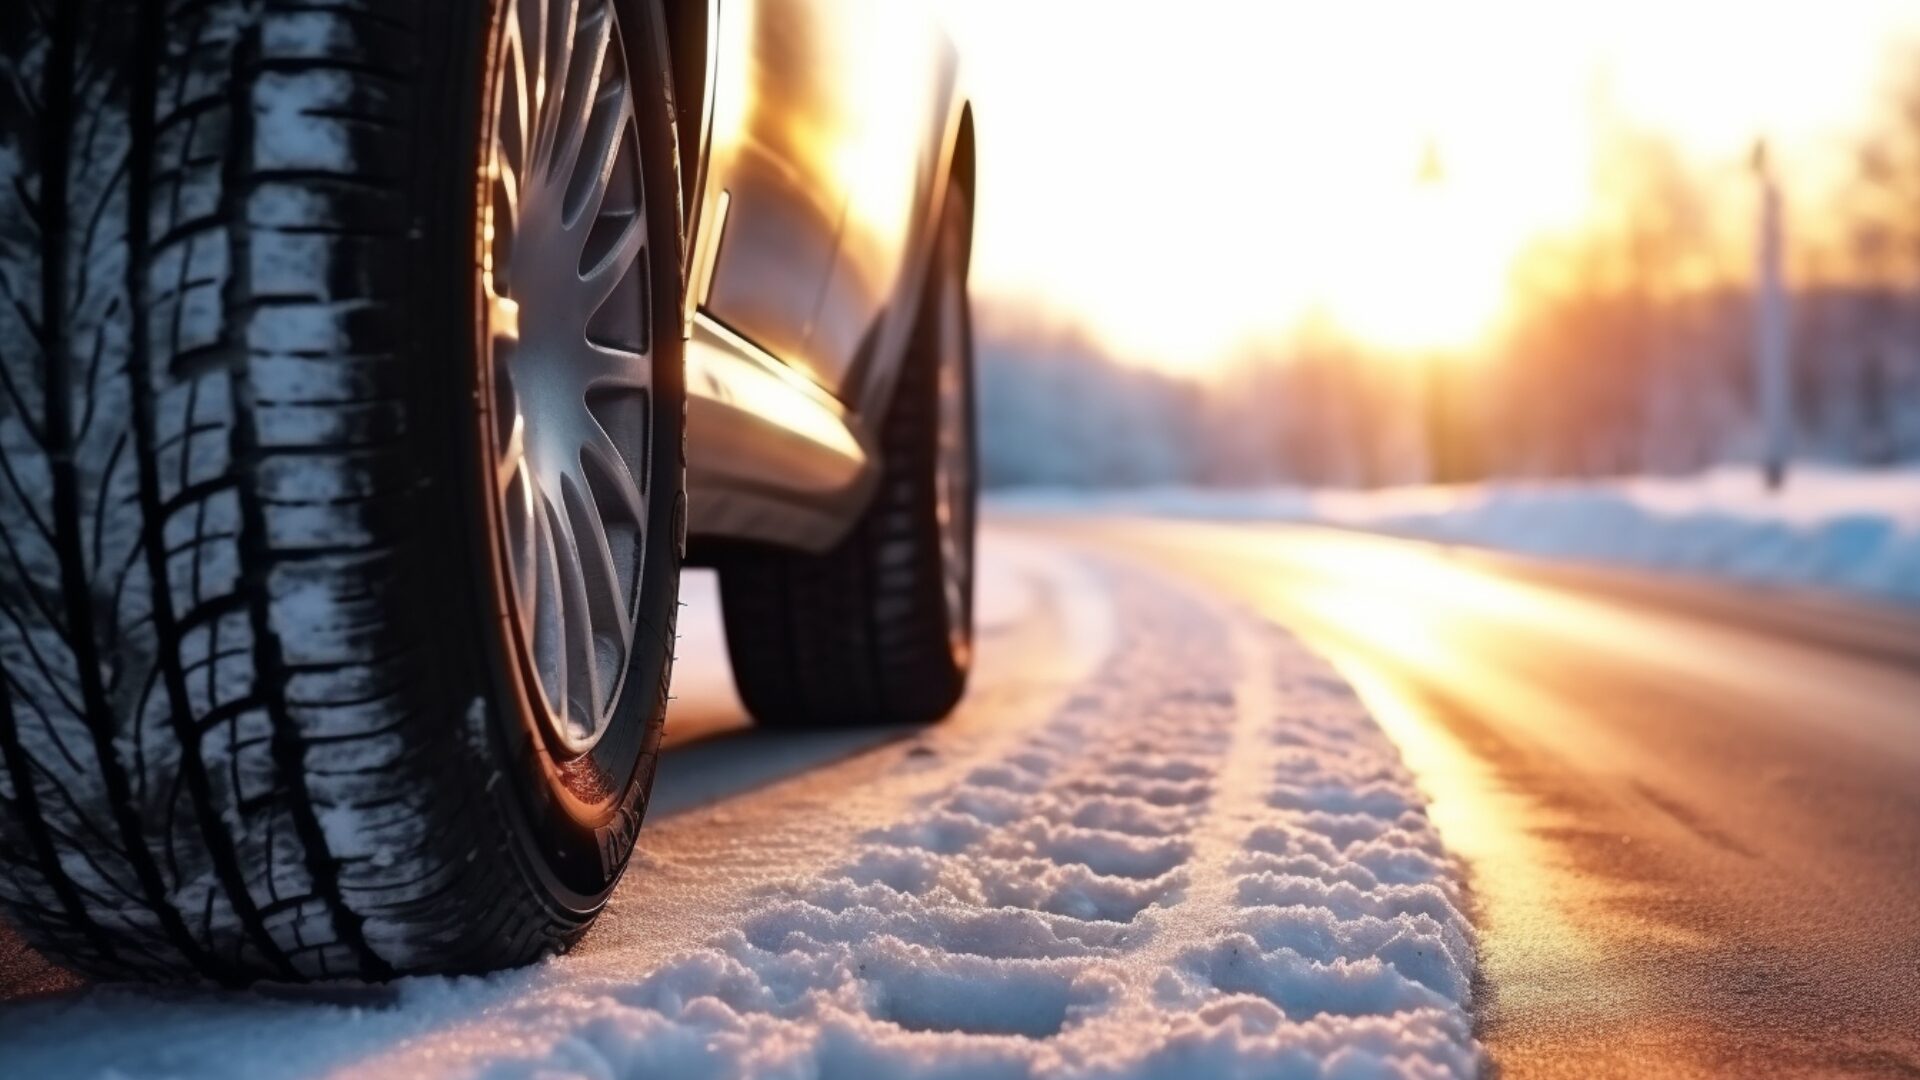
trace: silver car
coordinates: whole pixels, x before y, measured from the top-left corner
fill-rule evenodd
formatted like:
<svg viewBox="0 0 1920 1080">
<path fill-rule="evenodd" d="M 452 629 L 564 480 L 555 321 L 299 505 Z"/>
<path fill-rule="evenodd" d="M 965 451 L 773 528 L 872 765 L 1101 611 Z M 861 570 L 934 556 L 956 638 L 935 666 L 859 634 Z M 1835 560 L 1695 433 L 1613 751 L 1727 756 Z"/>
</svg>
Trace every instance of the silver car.
<svg viewBox="0 0 1920 1080">
<path fill-rule="evenodd" d="M 6 4 L 0 19 L 0 818 L 0 889 L 10 921 L 58 961 L 99 977 L 295 980 L 487 969 L 525 961 L 581 935 L 625 867 L 648 800 L 665 715 L 682 563 L 716 566 L 740 694 L 761 724 L 788 729 L 935 721 L 957 702 L 969 671 L 976 483 L 969 305 L 974 130 L 954 51 L 923 9 L 901 0 L 198 0 L 60 0 Z"/>
</svg>

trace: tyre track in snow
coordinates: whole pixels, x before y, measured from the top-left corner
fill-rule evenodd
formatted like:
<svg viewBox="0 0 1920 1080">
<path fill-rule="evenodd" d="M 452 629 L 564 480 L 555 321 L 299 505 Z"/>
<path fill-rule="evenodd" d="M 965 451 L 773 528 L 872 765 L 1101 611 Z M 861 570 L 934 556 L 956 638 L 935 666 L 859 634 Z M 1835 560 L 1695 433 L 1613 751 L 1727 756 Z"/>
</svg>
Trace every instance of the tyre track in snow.
<svg viewBox="0 0 1920 1080">
<path fill-rule="evenodd" d="M 256 996 L 163 1003 L 119 990 L 0 1014 L 0 1045 L 12 1060 L 61 1064 L 64 1072 L 416 1075 L 1076 1075 L 1468 1075 L 1481 1065 L 1469 1018 L 1473 954 L 1456 878 L 1399 756 L 1344 683 L 1282 630 L 1130 568 L 1066 564 L 1057 552 L 1001 550 L 1043 595 L 1024 619 L 985 636 L 981 686 L 952 722 L 875 746 L 814 739 L 793 775 L 731 777 L 726 756 L 770 753 L 767 740 L 721 736 L 674 750 L 662 772 L 704 752 L 711 789 L 688 794 L 665 782 L 632 872 L 597 930 L 573 956 L 488 980 L 406 980 L 376 1003 L 285 1002 Z"/>
</svg>

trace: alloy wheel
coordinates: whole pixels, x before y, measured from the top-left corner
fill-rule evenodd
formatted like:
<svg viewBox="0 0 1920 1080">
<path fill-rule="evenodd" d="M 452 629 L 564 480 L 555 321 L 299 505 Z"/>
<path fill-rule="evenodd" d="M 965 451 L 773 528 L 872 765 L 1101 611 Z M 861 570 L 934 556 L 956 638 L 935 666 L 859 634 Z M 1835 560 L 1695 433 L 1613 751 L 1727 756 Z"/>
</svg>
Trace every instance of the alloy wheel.
<svg viewBox="0 0 1920 1080">
<path fill-rule="evenodd" d="M 588 754 L 608 731 L 634 651 L 654 463 L 648 459 L 653 411 L 652 312 L 648 309 L 648 231 L 633 94 L 620 25 L 611 0 L 511 0 L 504 20 L 486 176 L 491 195 L 483 206 L 482 280 L 493 397 L 494 489 L 501 513 L 512 625 L 549 736 L 563 757 Z"/>
</svg>

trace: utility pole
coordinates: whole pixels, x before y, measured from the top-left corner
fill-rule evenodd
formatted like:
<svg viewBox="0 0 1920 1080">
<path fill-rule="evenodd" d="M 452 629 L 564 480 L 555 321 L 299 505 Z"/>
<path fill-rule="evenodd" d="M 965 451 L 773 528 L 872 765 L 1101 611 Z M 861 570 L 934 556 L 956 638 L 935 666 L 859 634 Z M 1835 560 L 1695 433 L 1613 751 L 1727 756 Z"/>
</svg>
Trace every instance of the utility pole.
<svg viewBox="0 0 1920 1080">
<path fill-rule="evenodd" d="M 1788 300 L 1784 286 L 1782 209 L 1780 192 L 1764 139 L 1755 144 L 1751 163 L 1760 188 L 1760 214 L 1757 253 L 1754 318 L 1754 349 L 1759 418 L 1762 429 L 1762 465 L 1768 491 L 1778 491 L 1784 485 L 1791 451 L 1792 411 L 1789 357 Z"/>
<path fill-rule="evenodd" d="M 1449 484 L 1462 480 L 1457 465 L 1456 428 L 1449 401 L 1450 389 L 1445 360 L 1438 348 L 1431 348 L 1419 362 L 1419 388 L 1424 414 L 1422 418 L 1426 439 L 1428 483 Z M 1415 241 L 1427 245 L 1438 244 L 1437 233 L 1431 227 L 1442 209 L 1434 201 L 1447 179 L 1438 144 L 1430 138 L 1423 147 L 1416 179 L 1425 206 L 1423 235 Z"/>
</svg>

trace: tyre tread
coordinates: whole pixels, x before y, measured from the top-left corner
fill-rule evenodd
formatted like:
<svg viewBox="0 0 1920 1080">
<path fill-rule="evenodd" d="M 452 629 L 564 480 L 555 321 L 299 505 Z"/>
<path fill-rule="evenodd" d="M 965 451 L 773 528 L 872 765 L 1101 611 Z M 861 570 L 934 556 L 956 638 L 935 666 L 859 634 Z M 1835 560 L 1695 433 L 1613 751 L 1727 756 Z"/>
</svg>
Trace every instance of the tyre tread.
<svg viewBox="0 0 1920 1080">
<path fill-rule="evenodd" d="M 494 815 L 457 728 L 468 703 L 436 700 L 424 620 L 403 597 L 422 559 L 406 528 L 423 476 L 408 452 L 409 328 L 391 253 L 411 243 L 407 193 L 422 15 L 431 3 L 150 0 L 113 6 L 80 0 L 63 4 L 15 3 L 0 19 L 0 154 L 20 163 L 0 202 L 0 388 L 0 663 L 0 902 L 30 941 L 87 974 L 115 978 L 380 978 L 402 970 L 467 970 L 527 960 L 577 935 L 586 919 L 551 910 L 513 857 L 477 850 L 470 822 Z"/>
</svg>

